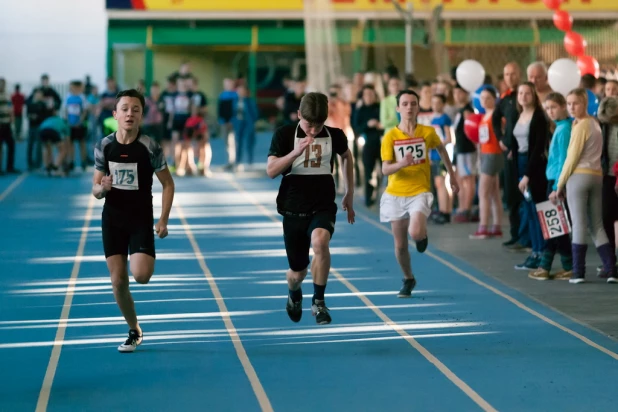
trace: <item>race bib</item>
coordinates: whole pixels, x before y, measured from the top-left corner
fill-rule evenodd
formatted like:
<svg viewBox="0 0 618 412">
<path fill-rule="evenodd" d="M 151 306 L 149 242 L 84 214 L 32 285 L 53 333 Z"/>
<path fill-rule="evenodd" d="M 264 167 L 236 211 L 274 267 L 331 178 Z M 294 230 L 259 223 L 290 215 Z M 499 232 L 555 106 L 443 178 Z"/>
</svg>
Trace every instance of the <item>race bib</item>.
<svg viewBox="0 0 618 412">
<path fill-rule="evenodd" d="M 67 106 L 67 114 L 73 116 L 80 116 L 81 114 L 81 106 L 77 104 L 71 104 Z"/>
<path fill-rule="evenodd" d="M 541 226 L 544 239 L 546 240 L 564 235 L 570 233 L 571 229 L 570 223 L 566 212 L 562 203 L 555 205 L 550 201 L 546 201 L 536 205 L 537 212 Z"/>
<path fill-rule="evenodd" d="M 413 165 L 421 164 L 426 162 L 427 156 L 427 152 L 425 140 L 421 138 L 413 138 L 415 139 L 398 140 L 394 142 L 395 155 L 397 161 L 401 161 L 407 154 L 411 154 L 413 161 Z"/>
<path fill-rule="evenodd" d="M 424 113 L 419 113 L 417 116 L 417 123 L 422 125 L 429 126 L 431 125 L 431 122 L 434 116 L 432 112 L 428 112 Z"/>
<path fill-rule="evenodd" d="M 487 125 L 482 123 L 479 127 L 479 141 L 481 144 L 485 144 L 489 142 L 489 129 Z"/>
<path fill-rule="evenodd" d="M 123 190 L 139 190 L 138 178 L 137 163 L 118 163 L 109 161 L 109 165 L 110 173 L 112 177 L 112 187 Z"/>
<path fill-rule="evenodd" d="M 331 174 L 331 167 L 330 162 L 332 155 L 332 142 L 330 138 L 318 138 L 314 139 L 314 143 L 306 147 L 306 148 L 302 155 L 295 160 L 292 167 L 292 174 L 305 175 L 316 175 Z M 301 139 L 295 139 L 295 148 L 301 141 Z"/>
</svg>

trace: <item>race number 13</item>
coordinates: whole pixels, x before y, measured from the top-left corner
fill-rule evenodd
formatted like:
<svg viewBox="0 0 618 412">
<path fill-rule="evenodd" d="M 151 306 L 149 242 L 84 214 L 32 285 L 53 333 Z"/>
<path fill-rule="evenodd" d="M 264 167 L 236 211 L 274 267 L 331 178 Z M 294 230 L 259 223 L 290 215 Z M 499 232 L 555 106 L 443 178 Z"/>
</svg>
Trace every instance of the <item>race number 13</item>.
<svg viewBox="0 0 618 412">
<path fill-rule="evenodd" d="M 425 163 L 427 155 L 426 145 L 424 139 L 410 139 L 408 140 L 396 141 L 394 145 L 396 159 L 399 161 L 403 159 L 406 155 L 410 154 L 413 160 L 413 164 L 418 164 Z"/>
</svg>

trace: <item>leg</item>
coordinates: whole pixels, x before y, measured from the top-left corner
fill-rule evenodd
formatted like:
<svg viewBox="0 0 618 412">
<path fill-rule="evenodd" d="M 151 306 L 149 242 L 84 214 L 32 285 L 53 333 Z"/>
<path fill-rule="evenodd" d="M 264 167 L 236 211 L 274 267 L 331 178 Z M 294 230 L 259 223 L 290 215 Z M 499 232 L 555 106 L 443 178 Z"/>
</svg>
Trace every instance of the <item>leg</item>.
<svg viewBox="0 0 618 412">
<path fill-rule="evenodd" d="M 10 124 L 7 128 L 7 139 L 5 140 L 7 144 L 7 172 L 15 172 L 14 164 L 15 160 L 15 142 Z"/>
<path fill-rule="evenodd" d="M 414 278 L 411 268 L 411 260 L 408 245 L 408 232 L 410 224 L 410 218 L 390 222 L 394 238 L 395 254 L 398 263 L 402 271 L 405 280 Z"/>
<path fill-rule="evenodd" d="M 371 181 L 376 162 L 375 157 L 375 153 L 377 149 L 379 154 L 379 147 L 376 148 L 372 145 L 365 145 L 362 155 L 364 174 L 365 202 L 365 206 L 370 207 L 373 203 L 373 196 L 374 188 L 371 184 Z"/>
<path fill-rule="evenodd" d="M 247 146 L 248 164 L 252 166 L 254 158 L 254 153 L 256 138 L 255 125 L 252 124 L 247 126 L 247 137 L 246 135 L 247 142 Z"/>
<path fill-rule="evenodd" d="M 616 249 L 616 233 L 614 228 L 615 224 L 616 208 L 618 208 L 618 200 L 614 189 L 616 180 L 616 178 L 612 176 L 604 176 L 602 186 L 602 212 L 603 226 L 609 241 L 613 249 Z"/>
<path fill-rule="evenodd" d="M 500 192 L 500 187 L 499 176 L 497 175 L 491 177 L 493 189 L 491 195 L 492 199 L 492 206 L 493 224 L 494 226 L 491 232 L 494 234 L 502 234 L 501 230 L 501 226 L 504 212 L 501 193 Z"/>
<path fill-rule="evenodd" d="M 479 228 L 477 232 L 480 237 L 485 238 L 488 236 L 488 230 L 490 219 L 490 214 L 494 192 L 493 180 L 491 176 L 485 174 L 481 174 L 479 185 L 479 207 L 480 217 Z"/>
<path fill-rule="evenodd" d="M 245 127 L 244 122 L 236 122 L 234 125 L 234 133 L 236 148 L 236 163 L 241 163 L 242 161 L 243 150 L 245 134 Z"/>
<path fill-rule="evenodd" d="M 129 289 L 129 281 L 127 269 L 127 255 L 114 255 L 107 258 L 107 265 L 110 273 L 114 296 L 118 306 L 130 329 L 131 330 L 137 330 L 141 336 L 141 329 L 139 326 L 132 296 Z"/>
<path fill-rule="evenodd" d="M 329 245 L 331 236 L 328 230 L 321 228 L 315 228 L 311 234 L 311 243 L 314 254 L 311 264 L 311 272 L 315 290 L 312 302 L 314 305 L 317 300 L 324 301 L 324 293 L 330 271 L 331 259 Z"/>
<path fill-rule="evenodd" d="M 311 220 L 307 233 L 311 239 L 311 243 L 314 254 L 311 264 L 314 292 L 312 299 L 312 312 L 316 319 L 316 324 L 329 324 L 332 320 L 328 309 L 325 304 L 324 296 L 331 264 L 331 258 L 329 246 L 335 227 L 336 213 L 317 213 Z"/>
<path fill-rule="evenodd" d="M 587 237 L 587 212 L 588 198 L 589 194 L 583 180 L 585 176 L 581 174 L 572 174 L 567 182 L 566 189 L 567 197 L 572 223 L 572 244 L 573 266 L 573 275 L 569 282 L 574 283 L 581 283 L 585 281 L 586 252 L 588 247 L 586 239 Z"/>
<path fill-rule="evenodd" d="M 603 265 L 603 269 L 599 277 L 607 279 L 607 283 L 618 283 L 618 274 L 616 268 L 616 258 L 615 249 L 610 242 L 603 226 L 602 209 L 602 178 L 590 175 L 585 177 L 587 177 L 589 181 L 590 192 L 589 207 L 591 230 L 592 237 L 598 253 L 601 258 Z"/>
<path fill-rule="evenodd" d="M 307 274 L 307 269 L 309 265 L 309 259 L 310 239 L 307 234 L 307 231 L 310 223 L 309 219 L 284 216 L 283 221 L 283 229 L 285 248 L 289 266 L 286 276 L 288 284 L 289 293 L 286 305 L 286 310 L 290 319 L 294 322 L 299 322 L 302 317 L 302 291 L 301 286 Z"/>
</svg>

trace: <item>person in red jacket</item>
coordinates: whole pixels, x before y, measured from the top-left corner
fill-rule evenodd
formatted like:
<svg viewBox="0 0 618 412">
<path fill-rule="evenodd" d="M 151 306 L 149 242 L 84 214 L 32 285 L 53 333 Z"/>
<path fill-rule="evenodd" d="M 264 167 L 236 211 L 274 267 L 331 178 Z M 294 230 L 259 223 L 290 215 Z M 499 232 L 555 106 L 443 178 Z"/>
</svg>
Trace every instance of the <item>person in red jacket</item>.
<svg viewBox="0 0 618 412">
<path fill-rule="evenodd" d="M 192 175 L 200 174 L 205 175 L 205 160 L 204 146 L 208 136 L 208 127 L 203 117 L 198 114 L 198 107 L 192 109 L 192 116 L 188 118 L 185 124 L 183 132 L 183 139 L 180 157 L 180 161 L 178 166 L 177 173 L 180 177 L 185 174 L 188 168 Z M 194 141 L 198 142 L 199 160 L 199 172 L 195 162 L 195 158 L 193 144 Z"/>
<path fill-rule="evenodd" d="M 11 100 L 13 108 L 14 120 L 14 124 L 15 138 L 18 140 L 22 140 L 23 113 L 23 110 L 26 100 L 25 96 L 21 93 L 19 84 L 15 84 L 14 92 L 11 97 Z"/>
</svg>

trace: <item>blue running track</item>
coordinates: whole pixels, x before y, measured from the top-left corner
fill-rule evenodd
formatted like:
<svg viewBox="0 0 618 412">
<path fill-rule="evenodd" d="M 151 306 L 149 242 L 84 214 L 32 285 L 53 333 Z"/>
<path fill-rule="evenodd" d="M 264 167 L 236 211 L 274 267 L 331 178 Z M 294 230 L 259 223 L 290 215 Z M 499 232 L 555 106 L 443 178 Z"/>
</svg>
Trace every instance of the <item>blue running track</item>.
<svg viewBox="0 0 618 412">
<path fill-rule="evenodd" d="M 411 253 L 418 283 L 412 299 L 396 299 L 401 280 L 389 228 L 357 202 L 357 224 L 349 225 L 341 211 L 331 245 L 333 268 L 325 297 L 334 321 L 331 325 L 317 326 L 309 308 L 312 286 L 309 279 L 304 283 L 305 309 L 301 323 L 291 323 L 285 311 L 287 288 L 284 274 L 287 267 L 280 221 L 274 207 L 279 179 L 271 180 L 261 175 L 215 173 L 214 178 L 176 178 L 177 195 L 170 222 L 170 237 L 157 241 L 157 270 L 149 285 L 131 284 L 145 340 L 134 354 L 119 354 L 115 348 L 126 338 L 128 329 L 114 301 L 102 249 L 100 219 L 103 202 L 91 198 L 91 173 L 79 177 L 49 178 L 36 174 L 0 177 L 0 371 L 0 411 L 293 411 L 616 411 L 615 384 L 618 380 L 618 344 L 508 288 L 465 263 L 439 250 L 439 238 L 431 238 L 426 254 Z M 260 135 L 257 157 L 264 159 L 270 136 Z M 160 212 L 160 185 L 155 183 L 155 216 Z M 223 158 L 222 141 L 216 140 L 215 158 Z"/>
</svg>

